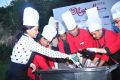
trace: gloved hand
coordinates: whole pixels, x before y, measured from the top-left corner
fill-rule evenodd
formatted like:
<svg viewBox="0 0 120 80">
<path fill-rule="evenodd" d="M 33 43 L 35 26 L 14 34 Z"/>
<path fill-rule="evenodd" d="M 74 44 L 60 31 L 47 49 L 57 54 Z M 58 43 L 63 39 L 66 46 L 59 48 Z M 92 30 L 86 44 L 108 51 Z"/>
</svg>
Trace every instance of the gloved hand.
<svg viewBox="0 0 120 80">
<path fill-rule="evenodd" d="M 78 54 L 71 54 L 69 57 L 70 60 L 77 66 L 81 65 L 80 64 L 79 59 L 77 55 Z"/>
<path fill-rule="evenodd" d="M 87 64 L 87 67 L 97 67 L 97 63 L 95 64 L 91 62 L 88 66 Z"/>
<path fill-rule="evenodd" d="M 81 53 L 84 58 L 93 58 L 95 53 L 87 50 L 85 49 L 84 51 L 83 49 Z"/>
<path fill-rule="evenodd" d="M 97 52 L 97 48 L 87 48 L 86 50 L 93 52 L 97 53 L 95 52 Z"/>
<path fill-rule="evenodd" d="M 91 65 L 92 60 L 88 59 L 87 59 L 85 64 L 84 67 L 89 67 L 89 65 Z"/>
<path fill-rule="evenodd" d="M 36 70 L 36 65 L 32 63 L 30 65 L 31 69 L 32 67 L 32 72 L 35 72 Z"/>
<path fill-rule="evenodd" d="M 75 66 L 71 64 L 69 64 L 68 67 L 71 68 L 75 68 Z"/>
<path fill-rule="evenodd" d="M 77 53 L 77 55 L 79 59 L 79 61 L 81 64 L 82 66 L 83 59 L 83 55 L 81 53 Z"/>
</svg>

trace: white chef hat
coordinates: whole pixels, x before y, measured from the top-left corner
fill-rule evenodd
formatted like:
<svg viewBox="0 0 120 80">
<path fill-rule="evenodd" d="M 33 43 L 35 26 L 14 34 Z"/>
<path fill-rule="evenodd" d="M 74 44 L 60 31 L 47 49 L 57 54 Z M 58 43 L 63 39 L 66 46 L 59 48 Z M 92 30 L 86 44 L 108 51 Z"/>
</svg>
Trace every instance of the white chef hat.
<svg viewBox="0 0 120 80">
<path fill-rule="evenodd" d="M 65 31 L 64 27 L 61 22 L 57 20 L 53 17 L 50 17 L 49 20 L 48 24 L 54 27 L 55 27 L 56 30 L 57 26 L 56 23 L 58 23 L 58 33 L 61 34 L 65 33 Z"/>
<path fill-rule="evenodd" d="M 68 30 L 73 30 L 77 25 L 74 19 L 74 17 L 73 17 L 71 12 L 70 11 L 66 11 L 66 12 L 62 14 L 62 18 Z"/>
<path fill-rule="evenodd" d="M 94 32 L 94 31 L 102 29 L 102 25 L 101 21 L 99 22 L 92 22 L 91 20 L 87 20 L 87 23 L 89 32 Z"/>
<path fill-rule="evenodd" d="M 55 28 L 54 27 L 50 25 L 46 25 L 43 30 L 42 34 L 40 34 L 48 40 L 48 41 L 52 41 L 52 39 L 56 36 L 57 32 Z"/>
<path fill-rule="evenodd" d="M 87 9 L 86 12 L 88 19 L 94 20 L 95 18 L 99 18 L 99 14 L 97 8 L 98 7 L 92 7 L 94 8 Z"/>
<path fill-rule="evenodd" d="M 49 25 L 53 25 L 56 29 L 57 26 L 56 23 L 59 21 L 53 18 L 55 17 L 50 17 L 48 23 Z"/>
<path fill-rule="evenodd" d="M 94 31 L 102 29 L 102 22 L 99 16 L 98 11 L 96 7 L 92 7 L 94 8 L 87 9 L 86 12 L 88 18 L 87 23 L 88 29 L 90 32 L 94 32 Z"/>
<path fill-rule="evenodd" d="M 39 26 L 39 13 L 37 12 L 38 11 L 30 7 L 26 7 L 24 10 L 23 19 L 23 25 L 30 26 Z"/>
<path fill-rule="evenodd" d="M 119 18 L 120 18 L 120 1 L 119 1 L 113 5 L 111 9 L 111 13 L 112 13 L 113 20 L 115 20 Z"/>
<path fill-rule="evenodd" d="M 58 32 L 60 35 L 61 35 L 65 33 L 66 32 L 65 28 L 61 22 L 59 22 L 58 27 L 59 25 Z"/>
</svg>

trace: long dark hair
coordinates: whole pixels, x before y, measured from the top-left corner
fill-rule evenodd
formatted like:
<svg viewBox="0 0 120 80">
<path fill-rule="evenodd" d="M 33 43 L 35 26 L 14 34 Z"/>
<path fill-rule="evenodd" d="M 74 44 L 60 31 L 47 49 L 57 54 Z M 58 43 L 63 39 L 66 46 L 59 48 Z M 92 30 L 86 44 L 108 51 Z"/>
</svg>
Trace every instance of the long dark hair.
<svg viewBox="0 0 120 80">
<path fill-rule="evenodd" d="M 33 28 L 35 26 L 25 26 L 23 25 L 20 29 L 19 33 L 16 35 L 16 42 L 20 39 L 23 34 L 26 33 L 27 30 Z"/>
</svg>

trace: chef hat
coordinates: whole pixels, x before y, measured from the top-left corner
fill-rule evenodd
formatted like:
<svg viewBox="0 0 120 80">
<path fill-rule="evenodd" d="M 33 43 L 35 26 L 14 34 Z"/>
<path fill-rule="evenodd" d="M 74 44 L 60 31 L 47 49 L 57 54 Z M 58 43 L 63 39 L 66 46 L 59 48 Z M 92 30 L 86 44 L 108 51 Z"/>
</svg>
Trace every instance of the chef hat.
<svg viewBox="0 0 120 80">
<path fill-rule="evenodd" d="M 114 20 L 120 18 L 120 1 L 119 1 L 113 5 L 111 9 L 112 16 Z"/>
<path fill-rule="evenodd" d="M 87 23 L 89 32 L 90 31 L 91 32 L 102 29 L 102 22 L 100 18 L 96 7 L 88 9 L 87 8 L 86 13 L 88 18 Z"/>
<path fill-rule="evenodd" d="M 23 20 L 23 25 L 30 26 L 39 26 L 39 21 L 38 23 L 39 19 L 39 13 L 34 9 L 30 7 L 28 7 L 24 9 Z"/>
<path fill-rule="evenodd" d="M 102 29 L 102 25 L 101 21 L 99 22 L 92 22 L 91 20 L 87 20 L 87 23 L 89 32 L 94 32 L 94 31 Z"/>
<path fill-rule="evenodd" d="M 62 23 L 60 21 L 58 25 L 59 26 L 58 31 L 59 34 L 61 35 L 65 33 L 66 31 Z"/>
<path fill-rule="evenodd" d="M 99 14 L 97 8 L 95 7 L 89 9 L 87 9 L 86 12 L 88 19 L 95 20 L 95 18 L 99 18 Z"/>
<path fill-rule="evenodd" d="M 61 34 L 65 33 L 65 31 L 64 27 L 61 22 L 55 19 L 53 18 L 55 17 L 50 17 L 49 20 L 48 24 L 55 27 L 56 29 L 56 24 L 58 21 L 58 33 Z"/>
<path fill-rule="evenodd" d="M 72 15 L 70 11 L 66 11 L 66 12 L 62 14 L 62 18 L 68 30 L 72 30 L 76 27 L 76 23 L 73 16 Z"/>
<path fill-rule="evenodd" d="M 48 41 L 52 41 L 52 39 L 56 36 L 57 32 L 55 28 L 54 27 L 50 25 L 46 25 L 43 30 L 42 34 L 40 34 L 48 40 Z"/>
<path fill-rule="evenodd" d="M 48 23 L 50 25 L 56 26 L 54 27 L 56 28 L 57 27 L 56 22 L 57 24 L 58 20 L 55 20 L 54 17 L 50 17 Z"/>
</svg>

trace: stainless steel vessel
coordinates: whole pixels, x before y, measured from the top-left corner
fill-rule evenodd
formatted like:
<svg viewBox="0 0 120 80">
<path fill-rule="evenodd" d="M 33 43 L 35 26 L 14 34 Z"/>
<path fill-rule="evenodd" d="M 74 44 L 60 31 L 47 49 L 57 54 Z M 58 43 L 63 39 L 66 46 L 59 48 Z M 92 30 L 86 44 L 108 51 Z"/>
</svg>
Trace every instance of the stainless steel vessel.
<svg viewBox="0 0 120 80">
<path fill-rule="evenodd" d="M 96 67 L 84 68 L 67 69 L 52 70 L 47 71 L 43 70 L 37 70 L 36 75 L 36 80 L 38 80 L 38 76 L 39 76 L 43 79 L 41 80 L 111 80 L 111 71 L 112 71 L 117 68 L 118 65 L 113 65 L 111 66 Z"/>
</svg>

